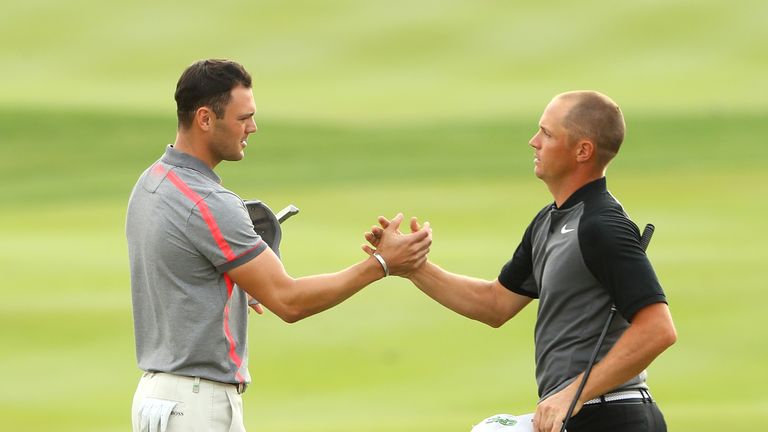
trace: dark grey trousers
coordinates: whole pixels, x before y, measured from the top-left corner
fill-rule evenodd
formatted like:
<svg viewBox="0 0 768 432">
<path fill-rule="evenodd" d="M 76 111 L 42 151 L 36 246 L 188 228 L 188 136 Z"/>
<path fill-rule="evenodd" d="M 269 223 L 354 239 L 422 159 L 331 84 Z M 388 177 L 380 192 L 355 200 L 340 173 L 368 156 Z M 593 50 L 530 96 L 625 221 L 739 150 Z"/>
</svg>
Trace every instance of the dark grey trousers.
<svg viewBox="0 0 768 432">
<path fill-rule="evenodd" d="M 663 415 L 655 402 L 648 401 L 625 403 L 618 401 L 584 406 L 580 412 L 570 420 L 567 426 L 567 432 L 667 432 L 667 427 Z"/>
</svg>

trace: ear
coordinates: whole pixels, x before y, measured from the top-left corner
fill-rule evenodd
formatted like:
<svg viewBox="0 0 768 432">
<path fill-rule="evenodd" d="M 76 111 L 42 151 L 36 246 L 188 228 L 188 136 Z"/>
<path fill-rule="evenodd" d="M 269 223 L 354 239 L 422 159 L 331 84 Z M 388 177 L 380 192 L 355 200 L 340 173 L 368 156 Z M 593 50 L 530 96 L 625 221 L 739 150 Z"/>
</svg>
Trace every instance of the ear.
<svg viewBox="0 0 768 432">
<path fill-rule="evenodd" d="M 577 142 L 576 149 L 576 161 L 582 163 L 587 162 L 591 160 L 595 157 L 597 149 L 595 145 L 592 141 L 588 140 L 581 140 Z"/>
<path fill-rule="evenodd" d="M 211 109 L 205 106 L 204 106 L 197 109 L 195 113 L 194 123 L 203 131 L 209 131 L 212 127 L 215 119 L 215 115 Z"/>
</svg>

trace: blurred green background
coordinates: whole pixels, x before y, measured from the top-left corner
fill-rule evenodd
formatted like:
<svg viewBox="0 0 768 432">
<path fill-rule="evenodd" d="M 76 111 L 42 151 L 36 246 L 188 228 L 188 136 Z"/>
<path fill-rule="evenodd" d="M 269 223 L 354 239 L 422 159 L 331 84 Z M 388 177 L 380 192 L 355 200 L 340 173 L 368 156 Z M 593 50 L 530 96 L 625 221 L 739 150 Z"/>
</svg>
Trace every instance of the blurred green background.
<svg viewBox="0 0 768 432">
<path fill-rule="evenodd" d="M 295 276 L 339 270 L 364 257 L 358 246 L 376 216 L 402 212 L 429 220 L 435 228 L 432 260 L 453 271 L 491 279 L 510 256 L 532 216 L 552 198 L 532 173 L 532 152 L 527 143 L 548 100 L 561 91 L 591 87 L 612 96 L 623 108 L 629 129 L 624 148 L 609 171 L 609 185 L 639 225 L 653 221 L 658 231 L 648 252 L 667 291 L 680 340 L 651 366 L 650 385 L 673 431 L 756 430 L 768 420 L 768 399 L 763 388 L 768 349 L 764 196 L 768 180 L 768 55 L 768 3 L 761 1 L 420 1 L 310 1 L 128 2 L 10 0 L 0 16 L 0 362 L 0 416 L 5 431 L 122 431 L 130 429 L 130 402 L 140 373 L 135 364 L 123 212 L 134 181 L 176 136 L 173 91 L 180 72 L 197 58 L 222 57 L 239 60 L 253 73 L 260 131 L 251 138 L 245 160 L 219 166 L 225 185 L 245 198 L 260 198 L 277 209 L 294 202 L 303 212 L 287 224 L 282 250 L 285 266 Z M 290 326 L 271 315 L 252 316 L 250 334 L 252 386 L 244 398 L 247 427 L 257 431 L 468 431 L 474 422 L 497 412 L 524 413 L 536 409 L 532 339 L 535 308 L 530 308 L 500 329 L 492 329 L 444 310 L 405 281 L 393 277 L 373 285 L 335 309 Z"/>
</svg>

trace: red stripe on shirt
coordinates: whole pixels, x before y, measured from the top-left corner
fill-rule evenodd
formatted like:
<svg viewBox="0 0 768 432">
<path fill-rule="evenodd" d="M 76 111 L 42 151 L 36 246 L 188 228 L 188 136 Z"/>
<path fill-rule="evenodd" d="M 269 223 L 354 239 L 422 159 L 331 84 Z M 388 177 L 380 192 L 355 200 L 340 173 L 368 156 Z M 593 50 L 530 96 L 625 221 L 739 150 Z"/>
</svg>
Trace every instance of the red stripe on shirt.
<svg viewBox="0 0 768 432">
<path fill-rule="evenodd" d="M 205 201 L 172 171 L 166 171 L 160 164 L 156 164 L 153 170 L 157 172 L 167 172 L 167 177 L 185 196 L 191 200 L 200 211 L 203 219 L 217 244 L 227 260 L 230 261 L 237 258 L 229 245 L 224 238 L 216 221 Z M 225 336 L 229 344 L 229 357 L 238 369 L 236 372 L 236 378 L 238 382 L 245 382 L 239 371 L 242 364 L 242 360 L 236 352 L 237 344 L 232 335 L 229 323 L 229 303 L 233 294 L 234 284 L 228 275 L 224 274 L 225 281 L 228 295 L 224 310 L 224 317 L 223 324 Z"/>
<path fill-rule="evenodd" d="M 167 176 L 174 185 L 197 206 L 214 239 L 227 260 L 229 261 L 235 258 L 235 255 L 223 236 L 214 217 L 211 213 L 209 208 L 203 199 L 185 183 L 172 171 L 168 171 Z"/>
<path fill-rule="evenodd" d="M 229 356 L 238 369 L 236 372 L 236 378 L 238 382 L 244 382 L 244 378 L 240 374 L 239 370 L 242 364 L 242 360 L 236 352 L 236 345 L 229 326 L 229 299 L 224 309 L 224 330 L 226 337 L 230 344 Z M 234 284 L 229 275 L 225 274 L 224 276 L 228 292 L 228 299 L 231 297 L 234 286 Z"/>
</svg>

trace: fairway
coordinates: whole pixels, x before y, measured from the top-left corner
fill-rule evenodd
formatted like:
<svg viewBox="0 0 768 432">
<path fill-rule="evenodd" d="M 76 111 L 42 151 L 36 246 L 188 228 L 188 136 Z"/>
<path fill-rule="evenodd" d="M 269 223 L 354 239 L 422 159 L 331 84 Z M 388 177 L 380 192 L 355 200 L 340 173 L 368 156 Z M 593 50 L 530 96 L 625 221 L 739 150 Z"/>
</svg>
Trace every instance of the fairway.
<svg viewBox="0 0 768 432">
<path fill-rule="evenodd" d="M 127 409 L 137 376 L 133 355 L 129 291 L 123 230 L 124 206 L 134 177 L 161 152 L 172 119 L 80 113 L 50 116 L 50 132 L 41 131 L 39 170 L 3 169 L 2 193 L 7 197 L 2 214 L 4 288 L 1 313 L 4 345 L 10 349 L 0 362 L 9 391 L 2 394 L 1 417 L 33 430 L 122 430 L 127 423 Z M 260 198 L 277 208 L 295 202 L 303 211 L 286 226 L 283 251 L 286 268 L 295 276 L 340 269 L 363 257 L 357 246 L 376 215 L 401 211 L 431 220 L 435 230 L 432 260 L 452 270 L 493 279 L 512 251 L 531 215 L 550 199 L 545 188 L 530 173 L 531 152 L 525 143 L 530 126 L 501 120 L 484 124 L 390 128 L 327 128 L 274 124 L 255 137 L 244 162 L 220 167 L 226 184 L 244 197 Z M 741 330 L 761 313 L 763 247 L 749 231 L 762 220 L 751 185 L 766 184 L 768 176 L 759 166 L 767 151 L 758 143 L 742 146 L 739 156 L 700 157 L 695 165 L 685 156 L 700 148 L 718 148 L 720 135 L 747 143 L 749 134 L 766 134 L 768 127 L 759 118 L 729 117 L 641 119 L 632 123 L 639 136 L 629 140 L 608 181 L 638 223 L 653 222 L 659 229 L 649 253 L 668 292 L 681 341 L 652 366 L 650 382 L 673 428 L 711 430 L 737 421 L 721 412 L 738 413 L 745 427 L 754 419 L 765 419 L 767 399 L 750 384 L 768 356 L 761 342 L 767 335 L 763 327 Z M 475 421 L 495 412 L 528 412 L 535 408 L 532 355 L 533 307 L 497 331 L 445 311 L 402 280 L 394 278 L 375 284 L 333 311 L 290 326 L 271 315 L 251 317 L 251 362 L 256 383 L 246 397 L 246 424 L 257 430 L 302 431 L 310 429 L 352 431 L 363 421 L 374 431 L 466 429 Z M 9 155 L 23 152 L 32 115 L 4 114 Z M 740 295 L 724 301 L 718 293 L 729 286 L 738 273 Z M 394 165 L 404 157 L 392 180 L 376 167 Z M 676 133 L 682 123 L 692 144 L 678 144 Z M 382 142 L 394 143 L 384 155 L 377 152 Z M 104 125 L 79 135 L 90 124 Z M 141 139 L 126 130 L 142 130 Z M 125 152 L 113 152 L 122 141 Z M 34 415 L 44 405 L 46 416 Z"/>
<path fill-rule="evenodd" d="M 597 88 L 618 100 L 627 119 L 627 140 L 608 172 L 608 185 L 638 225 L 652 222 L 658 227 L 648 252 L 667 294 L 680 341 L 651 365 L 648 382 L 673 431 L 753 430 L 768 421 L 768 398 L 760 385 L 768 359 L 766 240 L 762 199 L 768 180 L 768 119 L 765 2 L 648 2 L 644 5 L 555 2 L 551 4 L 446 1 L 439 6 L 401 2 L 305 2 L 289 14 L 281 2 L 220 2 L 218 14 L 176 1 L 158 5 L 144 0 L 120 6 L 77 1 L 68 4 L 46 1 L 10 4 L 0 21 L 0 54 L 5 59 L 0 82 L 0 309 L 0 417 L 5 431 L 129 431 L 131 400 L 139 375 L 135 360 L 124 222 L 128 195 L 138 176 L 175 137 L 173 89 L 181 69 L 201 57 L 233 57 L 253 72 L 259 131 L 250 139 L 244 161 L 218 166 L 224 185 L 246 199 L 262 199 L 275 210 L 293 202 L 302 212 L 285 224 L 281 252 L 286 269 L 294 276 L 336 271 L 366 257 L 358 246 L 377 216 L 403 212 L 431 222 L 435 234 L 430 259 L 450 270 L 492 280 L 510 257 L 530 220 L 552 197 L 533 173 L 533 152 L 528 143 L 544 106 L 555 93 L 576 88 Z M 370 286 L 335 309 L 288 326 L 271 313 L 249 317 L 250 370 L 255 382 L 244 396 L 246 427 L 261 432 L 469 431 L 473 423 L 495 413 L 523 414 L 536 409 L 532 338 L 536 307 L 530 307 L 500 329 L 493 329 L 443 309 L 403 279 L 392 277 Z M 189 36 L 203 27 L 209 32 L 195 46 Z"/>
</svg>

